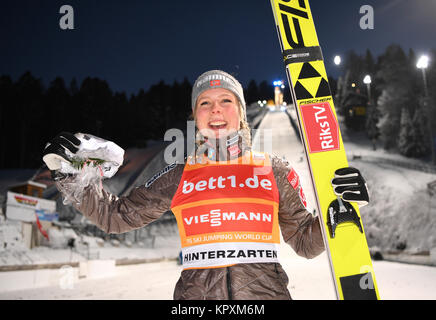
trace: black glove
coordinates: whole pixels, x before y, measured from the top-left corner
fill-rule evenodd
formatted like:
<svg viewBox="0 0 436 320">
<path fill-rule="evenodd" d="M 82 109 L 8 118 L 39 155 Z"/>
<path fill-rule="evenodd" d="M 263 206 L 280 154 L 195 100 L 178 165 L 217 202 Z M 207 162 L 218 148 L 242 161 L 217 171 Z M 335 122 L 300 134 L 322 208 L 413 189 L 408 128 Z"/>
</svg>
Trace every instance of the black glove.
<svg viewBox="0 0 436 320">
<path fill-rule="evenodd" d="M 356 168 L 350 167 L 345 167 L 347 168 L 342 168 L 335 171 L 335 178 L 331 181 L 334 191 L 336 195 L 341 197 L 343 201 L 352 202 L 356 202 L 359 207 L 366 206 L 369 202 L 369 196 L 367 186 L 365 181 L 360 172 Z"/>
<path fill-rule="evenodd" d="M 70 158 L 65 152 L 67 148 L 71 153 L 76 153 L 81 142 L 78 138 L 77 138 L 71 133 L 66 132 L 62 132 L 47 144 L 43 152 L 43 160 L 46 164 L 50 171 L 55 171 L 61 168 L 61 161 L 66 161 L 71 163 Z"/>
</svg>

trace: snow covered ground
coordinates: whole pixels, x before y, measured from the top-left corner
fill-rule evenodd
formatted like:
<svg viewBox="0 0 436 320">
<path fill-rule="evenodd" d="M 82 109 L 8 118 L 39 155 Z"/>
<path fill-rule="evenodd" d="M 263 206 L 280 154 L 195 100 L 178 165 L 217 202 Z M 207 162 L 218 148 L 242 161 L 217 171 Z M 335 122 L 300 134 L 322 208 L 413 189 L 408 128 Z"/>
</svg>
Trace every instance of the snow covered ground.
<svg viewBox="0 0 436 320">
<path fill-rule="evenodd" d="M 98 279 L 81 279 L 69 287 L 62 286 L 61 277 L 58 284 L 53 286 L 8 292 L 0 292 L 0 300 L 40 299 L 44 300 L 48 299 L 85 300 L 101 299 L 106 300 L 119 299 L 148 300 L 171 300 L 174 287 L 180 275 L 181 267 L 173 261 L 166 261 L 162 262 L 141 264 L 117 267 L 115 275 Z M 374 268 L 381 297 L 386 300 L 411 299 L 417 299 L 432 300 L 436 299 L 436 268 L 430 267 L 380 261 L 374 261 Z M 325 255 L 321 255 L 313 260 L 307 260 L 291 255 L 281 260 L 290 280 L 288 288 L 293 298 L 297 300 L 327 300 L 336 299 L 328 268 Z"/>
<path fill-rule="evenodd" d="M 428 182 L 436 180 L 436 175 L 397 167 L 383 163 L 373 162 L 364 155 L 391 158 L 407 162 L 411 160 L 397 155 L 388 154 L 380 150 L 374 152 L 369 144 L 360 144 L 350 140 L 352 135 L 344 131 L 343 135 L 348 155 L 360 155 L 361 159 L 350 160 L 350 164 L 359 168 L 368 182 L 371 195 L 371 202 L 369 206 L 362 208 L 361 212 L 370 245 L 378 245 L 380 250 L 394 249 L 402 244 L 408 252 L 430 251 L 436 246 L 435 241 L 436 200 L 428 195 L 425 187 Z M 44 276 L 51 277 L 50 286 L 11 291 L 0 292 L 0 299 L 172 299 L 172 292 L 182 268 L 173 261 L 160 262 L 114 267 L 109 276 L 101 278 L 96 277 L 78 278 L 79 268 L 53 270 L 51 274 Z M 434 267 L 379 261 L 373 262 L 381 299 L 436 299 L 436 268 Z M 326 254 L 322 254 L 314 259 L 308 260 L 297 256 L 288 245 L 281 245 L 280 260 L 290 279 L 288 287 L 294 299 L 335 299 L 335 295 Z M 301 144 L 294 134 L 285 113 L 276 112 L 267 114 L 259 129 L 272 129 L 273 153 L 288 159 L 299 174 L 307 198 L 309 210 L 313 210 L 314 206 L 309 177 Z M 142 248 L 115 248 L 108 245 L 99 249 L 101 259 L 121 259 L 126 256 L 142 259 L 153 257 L 171 258 L 177 256 L 179 245 L 176 233 L 173 237 L 156 239 L 156 249 Z M 35 279 L 43 276 L 43 270 L 0 272 L 0 276 L 8 276 L 10 281 L 18 281 L 26 276 Z M 50 261 L 64 262 L 69 251 L 56 250 L 57 257 L 52 253 L 44 252 L 46 248 L 36 250 L 29 254 L 37 254 L 41 257 L 52 257 Z M 255 146 L 260 144 L 259 135 L 253 138 Z M 13 259 L 3 254 L 4 260 L 3 265 Z M 70 279 L 69 285 L 65 285 L 65 279 Z M 30 255 L 30 260 L 38 260 Z"/>
<path fill-rule="evenodd" d="M 134 260 L 139 260 L 176 259 L 180 250 L 180 242 L 177 231 L 176 225 L 156 226 L 156 223 L 147 227 L 151 229 L 160 229 L 154 231 L 155 237 L 152 245 L 150 240 L 128 246 L 123 243 L 107 241 L 102 241 L 101 239 L 87 236 L 77 236 L 72 229 L 65 228 L 60 230 L 51 227 L 48 231 L 50 239 L 50 247 L 42 246 L 29 249 L 23 243 L 20 235 L 21 231 L 21 222 L 8 220 L 6 224 L 0 220 L 0 239 L 16 237 L 16 241 L 7 241 L 8 247 L 4 248 L 0 240 L 0 267 L 9 266 L 22 266 L 67 263 L 75 263 L 85 261 L 89 250 L 90 258 L 106 260 L 125 260 L 129 259 Z M 66 242 L 71 238 L 76 238 L 76 250 L 72 251 L 66 247 Z M 82 243 L 87 243 L 86 247 Z"/>
<path fill-rule="evenodd" d="M 369 145 L 360 147 L 359 143 L 347 141 L 346 146 L 351 154 L 359 154 L 360 159 L 351 160 L 350 164 L 359 168 L 367 181 L 369 187 L 371 204 L 362 208 L 361 212 L 363 216 L 369 245 L 379 248 L 383 251 L 396 251 L 400 250 L 412 254 L 420 252 L 429 252 L 436 247 L 436 195 L 430 195 L 427 184 L 436 180 L 436 174 L 423 172 L 406 168 L 375 160 L 380 157 L 400 162 L 415 163 L 419 166 L 419 161 L 409 159 L 400 155 L 389 154 L 382 150 L 373 151 Z M 345 136 L 343 140 L 348 140 Z"/>
</svg>

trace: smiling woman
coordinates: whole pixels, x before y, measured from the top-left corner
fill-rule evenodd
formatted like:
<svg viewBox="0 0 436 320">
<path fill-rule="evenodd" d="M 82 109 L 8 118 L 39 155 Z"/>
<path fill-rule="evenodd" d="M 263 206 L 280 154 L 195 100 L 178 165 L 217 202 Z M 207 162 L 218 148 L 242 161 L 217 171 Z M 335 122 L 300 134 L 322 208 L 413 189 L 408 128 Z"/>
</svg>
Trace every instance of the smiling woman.
<svg viewBox="0 0 436 320">
<path fill-rule="evenodd" d="M 243 145 L 251 145 L 251 135 L 246 115 L 246 106 L 242 87 L 238 80 L 231 75 L 221 70 L 211 70 L 200 75 L 195 82 L 193 86 L 191 106 L 192 106 L 193 116 L 197 129 L 196 141 L 200 144 L 207 145 L 214 145 L 214 149 L 218 152 L 226 151 L 228 146 L 222 145 L 220 148 L 219 144 L 228 143 L 233 139 L 237 141 L 238 137 L 242 138 Z M 245 147 L 237 148 L 232 148 L 232 153 L 243 150 Z M 200 154 L 204 148 L 199 148 Z M 207 140 L 208 144 L 204 144 Z"/>
<path fill-rule="evenodd" d="M 200 75 L 194 84 L 192 94 L 192 108 L 194 119 L 199 130 L 207 128 L 211 124 L 210 129 L 221 129 L 225 129 L 229 132 L 235 131 L 249 128 L 246 117 L 245 102 L 242 86 L 236 79 L 229 74 L 220 70 L 211 70 Z M 214 121 L 222 121 L 223 123 L 210 123 Z M 232 120 L 230 124 L 228 120 Z M 224 111 L 225 115 L 221 114 Z M 219 126 L 217 128 L 212 126 Z"/>
<path fill-rule="evenodd" d="M 195 109 L 195 118 L 198 130 L 206 137 L 220 138 L 238 130 L 240 125 L 240 115 L 238 105 L 239 105 L 238 100 L 232 92 L 226 89 L 217 88 L 204 91 L 199 97 Z"/>
<path fill-rule="evenodd" d="M 295 172 L 287 161 L 276 156 L 252 150 L 250 139 L 250 131 L 246 119 L 246 109 L 242 86 L 232 75 L 220 70 L 212 70 L 201 75 L 195 82 L 192 93 L 192 109 L 198 130 L 194 150 L 183 162 L 169 165 L 143 185 L 132 190 L 128 196 L 117 197 L 104 189 L 103 184 L 92 183 L 85 188 L 83 194 L 76 199 L 72 205 L 94 224 L 107 233 L 122 233 L 144 227 L 162 216 L 164 212 L 171 210 L 176 219 L 179 231 L 183 269 L 174 291 L 174 299 L 237 299 L 292 299 L 288 290 L 288 279 L 278 259 L 280 236 L 300 255 L 311 259 L 325 250 L 319 220 L 306 210 L 303 193 Z M 78 175 L 65 174 L 49 160 L 63 158 L 65 147 L 75 154 L 81 142 L 72 135 L 64 134 L 51 141 L 44 153 L 44 158 L 60 191 L 66 185 L 79 189 Z"/>
</svg>

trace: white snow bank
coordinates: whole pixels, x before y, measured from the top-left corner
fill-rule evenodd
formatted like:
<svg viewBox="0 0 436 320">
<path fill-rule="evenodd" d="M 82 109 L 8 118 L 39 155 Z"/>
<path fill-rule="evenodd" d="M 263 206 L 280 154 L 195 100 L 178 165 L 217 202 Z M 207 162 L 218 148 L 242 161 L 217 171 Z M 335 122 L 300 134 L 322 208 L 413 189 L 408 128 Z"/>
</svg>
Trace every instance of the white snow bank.
<svg viewBox="0 0 436 320">
<path fill-rule="evenodd" d="M 405 250 L 411 253 L 430 250 L 436 247 L 436 197 L 428 194 L 426 188 L 427 183 L 436 180 L 436 175 L 412 170 L 397 168 L 386 164 L 368 163 L 358 160 L 349 162 L 360 169 L 368 184 L 370 193 L 370 205 L 360 209 L 369 246 L 375 246 L 383 250 Z"/>
<path fill-rule="evenodd" d="M 360 170 L 367 181 L 370 194 L 370 204 L 360 209 L 369 246 L 376 247 L 383 251 L 402 250 L 411 253 L 426 251 L 436 248 L 436 195 L 431 196 L 427 190 L 427 184 L 436 180 L 436 174 L 413 170 L 387 163 L 373 160 L 379 158 L 417 165 L 429 165 L 418 159 L 411 159 L 396 153 L 390 153 L 378 147 L 376 151 L 362 133 L 355 133 L 351 131 L 343 130 L 343 138 L 350 165 L 356 167 Z M 358 154 L 359 158 L 351 159 Z"/>
</svg>

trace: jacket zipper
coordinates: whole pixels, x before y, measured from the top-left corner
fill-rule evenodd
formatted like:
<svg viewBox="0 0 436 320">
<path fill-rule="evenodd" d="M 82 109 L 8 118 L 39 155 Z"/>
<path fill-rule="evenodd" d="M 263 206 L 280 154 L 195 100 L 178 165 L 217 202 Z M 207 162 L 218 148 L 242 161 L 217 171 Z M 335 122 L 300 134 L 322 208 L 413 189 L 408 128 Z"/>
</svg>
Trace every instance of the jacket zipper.
<svg viewBox="0 0 436 320">
<path fill-rule="evenodd" d="M 225 268 L 227 269 L 226 279 L 227 283 L 228 297 L 229 300 L 232 300 L 232 296 L 231 283 L 231 276 L 230 267 Z"/>
</svg>

